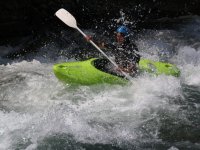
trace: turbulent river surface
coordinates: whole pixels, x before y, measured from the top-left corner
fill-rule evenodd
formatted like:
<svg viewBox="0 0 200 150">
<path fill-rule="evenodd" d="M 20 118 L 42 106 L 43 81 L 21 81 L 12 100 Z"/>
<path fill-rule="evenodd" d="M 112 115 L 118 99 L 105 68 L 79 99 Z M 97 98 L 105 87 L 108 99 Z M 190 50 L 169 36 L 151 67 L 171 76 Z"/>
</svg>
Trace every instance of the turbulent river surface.
<svg viewBox="0 0 200 150">
<path fill-rule="evenodd" d="M 52 65 L 57 62 L 70 61 L 76 60 L 72 58 L 68 60 L 64 55 L 56 56 L 59 49 L 54 43 L 50 43 L 41 47 L 39 52 L 33 55 L 27 56 L 32 59 L 26 59 L 20 58 L 16 60 L 12 60 L 0 58 L 1 63 L 0 68 L 0 150 L 19 150 L 23 149 L 30 150 L 59 150 L 63 149 L 90 150 L 123 150 L 127 149 L 144 150 L 200 150 L 200 43 L 200 17 L 192 15 L 174 29 L 156 30 L 147 30 L 142 31 L 135 37 L 135 41 L 143 57 L 158 61 L 160 60 L 169 62 L 177 65 L 181 71 L 181 76 L 177 78 L 175 77 L 162 75 L 158 76 L 152 76 L 147 73 L 133 79 L 133 84 L 124 86 L 103 84 L 90 86 L 76 86 L 64 85 L 57 80 L 52 71 Z M 16 48 L 6 45 L 0 47 L 1 52 L 11 51 Z M 67 47 L 64 51 L 68 51 Z"/>
</svg>

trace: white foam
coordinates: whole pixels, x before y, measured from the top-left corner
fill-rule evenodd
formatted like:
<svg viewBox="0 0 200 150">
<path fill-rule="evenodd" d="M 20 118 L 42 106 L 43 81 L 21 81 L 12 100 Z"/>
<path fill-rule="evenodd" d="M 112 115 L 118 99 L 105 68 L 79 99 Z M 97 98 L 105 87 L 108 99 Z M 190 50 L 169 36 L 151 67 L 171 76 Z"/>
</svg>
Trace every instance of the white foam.
<svg viewBox="0 0 200 150">
<path fill-rule="evenodd" d="M 157 78 L 146 76 L 134 80 L 134 86 L 111 86 L 107 85 L 97 86 L 81 86 L 73 91 L 66 91 L 59 96 L 57 96 L 58 100 L 50 100 L 52 94 L 55 95 L 61 90 L 61 87 L 56 87 L 53 82 L 54 88 L 48 83 L 48 90 L 43 90 L 44 87 L 39 84 L 42 80 L 38 79 L 33 81 L 37 84 L 32 84 L 33 77 L 25 82 L 24 84 L 27 88 L 27 90 L 19 92 L 18 95 L 9 97 L 9 105 L 13 105 L 13 109 L 18 108 L 14 111 L 7 113 L 0 112 L 3 124 L 5 125 L 1 130 L 6 137 L 4 140 L 1 139 L 2 146 L 9 146 L 10 139 L 12 139 L 11 145 L 15 144 L 19 138 L 30 139 L 32 143 L 30 147 L 36 147 L 38 140 L 40 141 L 45 137 L 57 132 L 73 134 L 77 140 L 88 142 L 94 142 L 108 143 L 116 139 L 120 141 L 125 139 L 129 141 L 136 139 L 140 136 L 138 129 L 139 127 L 157 116 L 157 112 L 161 109 L 172 110 L 176 112 L 178 108 L 169 104 L 169 99 L 160 97 L 175 96 L 175 97 L 179 95 L 179 89 L 180 85 L 178 79 L 171 77 L 161 76 Z M 155 127 L 152 131 L 151 135 L 157 137 L 158 127 Z M 78 96 L 78 100 L 73 101 L 73 96 Z M 20 104 L 20 110 L 18 104 L 14 106 L 13 101 Z M 43 78 L 43 83 L 49 82 Z M 51 88 L 53 88 L 56 92 L 52 93 Z M 5 129 L 8 125 L 9 130 Z"/>
<path fill-rule="evenodd" d="M 183 46 L 178 49 L 178 53 L 175 57 L 174 55 L 173 61 L 178 64 L 178 65 L 181 70 L 181 77 L 184 83 L 188 85 L 200 86 L 200 52 L 198 49 L 195 49 L 189 46 Z"/>
<path fill-rule="evenodd" d="M 197 66 L 192 65 L 188 64 L 189 65 L 184 65 L 182 71 L 182 77 L 185 84 L 190 85 L 196 86 L 200 87 L 200 67 L 199 65 Z"/>
<path fill-rule="evenodd" d="M 184 47 L 181 47 L 178 49 L 178 53 L 176 57 L 177 61 L 176 59 L 177 63 L 178 63 L 182 65 L 189 64 L 194 65 L 198 65 L 200 62 L 200 51 L 193 48 L 189 46 L 182 46 Z"/>
<path fill-rule="evenodd" d="M 173 107 L 170 103 L 170 101 L 167 97 L 174 97 L 179 96 L 180 92 L 180 82 L 176 78 L 163 76 L 156 78 L 144 78 L 136 80 L 134 86 L 122 87 L 115 87 L 102 92 L 96 95 L 92 99 L 80 104 L 76 111 L 80 118 L 77 120 L 73 118 L 74 126 L 70 126 L 70 127 L 76 137 L 83 140 L 89 139 L 93 139 L 95 142 L 100 141 L 104 143 L 111 141 L 115 139 L 121 140 L 125 138 L 130 141 L 139 137 L 137 128 L 156 117 L 159 110 L 175 112 L 177 111 L 179 107 L 174 105 Z M 153 130 L 152 135 L 156 137 L 158 128 L 156 126 Z"/>
</svg>

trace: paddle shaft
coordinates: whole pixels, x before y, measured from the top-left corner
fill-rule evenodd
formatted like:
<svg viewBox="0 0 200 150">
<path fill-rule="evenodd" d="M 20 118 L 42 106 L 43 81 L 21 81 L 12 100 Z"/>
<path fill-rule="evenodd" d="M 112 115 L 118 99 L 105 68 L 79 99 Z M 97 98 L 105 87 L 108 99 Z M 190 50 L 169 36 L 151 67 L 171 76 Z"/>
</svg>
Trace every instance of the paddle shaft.
<svg viewBox="0 0 200 150">
<path fill-rule="evenodd" d="M 104 53 L 92 40 L 89 40 L 90 43 L 100 52 L 111 62 L 114 66 L 118 68 L 118 65 Z M 131 81 L 131 77 L 126 73 L 119 68 L 122 73 L 127 79 Z M 81 29 L 76 26 L 76 28 L 84 37 L 88 37 L 87 36 Z"/>
</svg>

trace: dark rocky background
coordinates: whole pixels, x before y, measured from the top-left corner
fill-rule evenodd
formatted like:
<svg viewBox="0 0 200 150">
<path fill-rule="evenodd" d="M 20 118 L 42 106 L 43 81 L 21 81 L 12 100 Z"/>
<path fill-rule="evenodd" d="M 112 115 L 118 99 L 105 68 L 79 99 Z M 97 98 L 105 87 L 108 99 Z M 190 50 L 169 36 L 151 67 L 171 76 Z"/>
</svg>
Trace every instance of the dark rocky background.
<svg viewBox="0 0 200 150">
<path fill-rule="evenodd" d="M 96 26 L 107 27 L 111 19 L 120 17 L 119 11 L 123 10 L 129 18 L 129 21 L 135 21 L 134 28 L 138 29 L 143 28 L 154 28 L 159 27 L 162 22 L 156 20 L 163 17 L 174 18 L 179 16 L 190 15 L 200 15 L 200 1 L 198 0 L 139 0 L 98 0 L 100 1 L 92 0 L 50 0 L 1 0 L 0 3 L 0 45 L 24 45 L 19 49 L 26 49 L 26 53 L 30 48 L 32 52 L 34 49 L 30 47 L 36 47 L 40 45 L 49 40 L 53 40 L 59 36 L 61 30 L 65 28 L 67 30 L 73 30 L 68 28 L 59 20 L 53 14 L 61 7 L 66 9 L 74 15 L 78 22 L 79 27 L 87 29 L 94 29 Z M 21 40 L 25 37 L 29 37 L 25 40 Z"/>
</svg>

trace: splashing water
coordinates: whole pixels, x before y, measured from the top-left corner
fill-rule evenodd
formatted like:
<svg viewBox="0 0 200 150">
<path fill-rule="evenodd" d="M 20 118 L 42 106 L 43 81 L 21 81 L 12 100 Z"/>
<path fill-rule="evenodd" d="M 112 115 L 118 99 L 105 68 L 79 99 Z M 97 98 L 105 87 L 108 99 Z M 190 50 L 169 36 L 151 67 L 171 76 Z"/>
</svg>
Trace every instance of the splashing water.
<svg viewBox="0 0 200 150">
<path fill-rule="evenodd" d="M 0 66 L 0 118 L 1 122 L 0 127 L 0 149 L 64 149 L 163 149 L 199 149 L 200 145 L 198 137 L 200 132 L 199 123 L 200 120 L 199 115 L 200 109 L 199 105 L 200 91 L 200 69 L 199 62 L 200 58 L 199 49 L 194 47 L 190 44 L 184 44 L 183 40 L 177 37 L 178 31 L 151 31 L 147 34 L 141 33 L 141 37 L 137 40 L 137 44 L 143 55 L 154 60 L 160 60 L 159 51 L 164 49 L 170 51 L 168 62 L 176 63 L 181 70 L 181 77 L 177 78 L 163 75 L 156 77 L 145 74 L 133 79 L 134 84 L 123 86 L 106 84 L 89 86 L 76 86 L 64 85 L 57 80 L 52 71 L 52 66 L 54 62 L 67 60 L 67 58 L 52 58 L 52 53 L 45 53 L 46 57 L 41 57 L 41 54 L 48 49 L 53 49 L 56 47 L 51 45 L 36 56 L 30 61 L 18 61 L 8 64 Z M 158 39 L 151 37 L 152 32 Z M 171 45 L 168 40 L 173 38 Z M 170 48 L 174 48 L 172 53 Z"/>
</svg>

